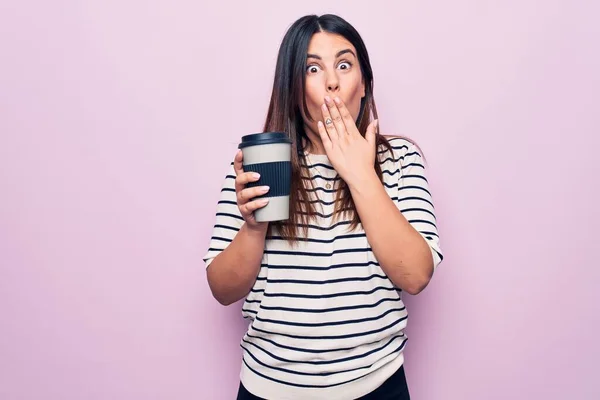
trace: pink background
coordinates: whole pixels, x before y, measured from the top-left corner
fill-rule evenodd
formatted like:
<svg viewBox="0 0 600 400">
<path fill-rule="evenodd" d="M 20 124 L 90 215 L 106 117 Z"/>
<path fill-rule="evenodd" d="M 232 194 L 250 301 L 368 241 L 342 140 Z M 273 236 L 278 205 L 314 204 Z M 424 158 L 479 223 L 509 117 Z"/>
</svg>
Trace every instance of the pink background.
<svg viewBox="0 0 600 400">
<path fill-rule="evenodd" d="M 600 353 L 596 331 L 600 328 L 598 238 L 600 192 L 596 156 L 600 142 L 600 50 L 599 6 L 586 1 L 371 1 L 347 5 L 348 1 L 245 2 L 202 5 L 202 1 L 114 0 L 4 2 L 0 14 L 0 398 L 61 400 L 232 399 L 237 388 L 240 359 L 239 341 L 245 328 L 238 304 L 224 309 L 210 296 L 201 259 L 208 244 L 220 185 L 241 135 L 258 131 L 265 116 L 277 49 L 286 27 L 303 14 L 334 12 L 346 17 L 362 34 L 371 53 L 383 132 L 411 135 L 425 149 L 446 258 L 427 290 L 407 301 L 410 312 L 407 376 L 415 400 L 600 399 L 600 384 L 594 373 Z"/>
</svg>

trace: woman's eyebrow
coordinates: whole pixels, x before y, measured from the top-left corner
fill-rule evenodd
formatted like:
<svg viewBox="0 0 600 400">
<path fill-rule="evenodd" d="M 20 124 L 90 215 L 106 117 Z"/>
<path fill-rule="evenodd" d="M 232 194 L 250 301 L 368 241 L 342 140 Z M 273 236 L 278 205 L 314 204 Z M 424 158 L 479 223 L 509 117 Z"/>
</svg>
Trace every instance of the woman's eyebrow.
<svg viewBox="0 0 600 400">
<path fill-rule="evenodd" d="M 353 55 L 356 59 L 356 56 L 354 52 L 350 49 L 345 49 L 340 51 L 336 54 L 336 58 L 337 58 L 344 54 L 349 53 Z"/>
<path fill-rule="evenodd" d="M 345 49 L 340 51 L 336 54 L 336 58 L 337 58 L 344 54 L 349 53 L 353 55 L 356 59 L 356 56 L 354 52 L 350 49 Z M 312 58 L 320 60 L 322 60 L 322 57 L 318 55 L 309 53 L 308 55 L 307 53 L 307 58 Z"/>
</svg>

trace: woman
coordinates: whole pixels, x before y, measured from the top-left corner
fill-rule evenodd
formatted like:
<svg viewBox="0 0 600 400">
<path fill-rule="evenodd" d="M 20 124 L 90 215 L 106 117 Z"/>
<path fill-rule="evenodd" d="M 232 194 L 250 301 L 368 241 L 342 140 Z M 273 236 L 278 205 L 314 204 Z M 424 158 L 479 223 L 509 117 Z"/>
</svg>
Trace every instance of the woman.
<svg viewBox="0 0 600 400">
<path fill-rule="evenodd" d="M 252 321 L 241 343 L 243 358 L 238 399 L 410 399 L 403 368 L 407 312 L 401 299 L 402 291 L 415 295 L 424 289 L 442 258 L 432 202 L 419 149 L 409 140 L 398 137 L 387 138 L 377 133 L 377 113 L 373 96 L 373 75 L 365 45 L 355 29 L 338 15 L 304 16 L 291 26 L 283 39 L 278 57 L 270 106 L 264 130 L 288 132 L 292 141 L 292 189 L 289 221 L 259 224 L 252 216 L 255 210 L 266 205 L 266 200 L 252 200 L 269 189 L 244 185 L 259 178 L 242 170 L 242 153 L 238 152 L 224 183 L 209 251 L 205 257 L 208 281 L 213 295 L 221 304 L 228 305 L 245 297 L 242 314 Z"/>
</svg>

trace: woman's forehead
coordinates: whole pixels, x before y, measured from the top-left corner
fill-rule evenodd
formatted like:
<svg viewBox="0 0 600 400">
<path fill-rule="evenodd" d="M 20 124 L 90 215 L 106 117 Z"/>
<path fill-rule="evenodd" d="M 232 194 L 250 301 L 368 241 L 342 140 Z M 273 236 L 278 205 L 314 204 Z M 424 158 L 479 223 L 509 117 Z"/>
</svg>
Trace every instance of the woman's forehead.
<svg viewBox="0 0 600 400">
<path fill-rule="evenodd" d="M 313 35 L 309 43 L 308 49 L 308 53 L 318 55 L 324 58 L 329 57 L 334 57 L 339 52 L 346 49 L 349 49 L 356 53 L 354 46 L 345 38 L 341 35 L 325 32 L 318 32 Z"/>
</svg>

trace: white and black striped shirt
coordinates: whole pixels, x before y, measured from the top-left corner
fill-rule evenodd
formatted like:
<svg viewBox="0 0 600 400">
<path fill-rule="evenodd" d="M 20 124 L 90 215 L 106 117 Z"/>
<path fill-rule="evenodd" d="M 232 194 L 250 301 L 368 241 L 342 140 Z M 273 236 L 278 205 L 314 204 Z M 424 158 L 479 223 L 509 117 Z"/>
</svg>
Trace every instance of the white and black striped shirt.
<svg viewBox="0 0 600 400">
<path fill-rule="evenodd" d="M 375 258 L 361 225 L 354 231 L 348 232 L 350 221 L 342 219 L 332 222 L 336 189 L 327 189 L 325 185 L 339 179 L 326 155 L 307 154 L 308 173 L 314 181 L 316 190 L 312 191 L 320 215 L 309 226 L 307 238 L 300 239 L 294 249 L 276 233 L 267 237 L 260 271 L 254 286 L 244 302 L 242 314 L 252 322 L 242 340 L 243 356 L 241 379 L 245 387 L 256 396 L 268 399 L 347 399 L 359 397 L 372 391 L 380 385 L 402 365 L 407 336 L 402 332 L 406 328 L 407 312 L 401 298 L 401 291 L 388 279 Z M 383 173 L 385 189 L 405 217 L 427 241 L 431 248 L 435 268 L 442 260 L 432 198 L 425 175 L 424 162 L 416 147 L 402 138 L 391 138 L 393 155 L 381 148 L 378 153 Z M 233 166 L 223 185 L 210 247 L 204 259 L 207 266 L 231 242 L 244 222 L 236 204 Z"/>
</svg>

